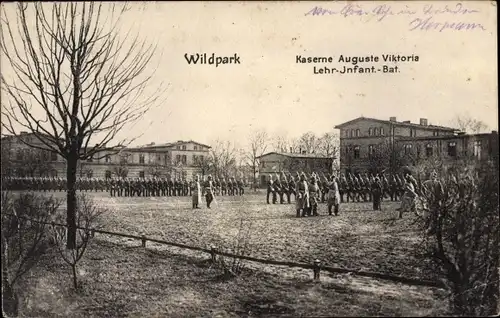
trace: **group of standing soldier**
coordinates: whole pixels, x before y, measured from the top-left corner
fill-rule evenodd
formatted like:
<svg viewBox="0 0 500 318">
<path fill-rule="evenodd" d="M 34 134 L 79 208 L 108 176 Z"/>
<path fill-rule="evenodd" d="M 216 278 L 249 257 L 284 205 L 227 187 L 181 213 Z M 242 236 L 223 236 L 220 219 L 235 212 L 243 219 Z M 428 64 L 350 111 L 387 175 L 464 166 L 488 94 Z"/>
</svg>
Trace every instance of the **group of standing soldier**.
<svg viewBox="0 0 500 318">
<path fill-rule="evenodd" d="M 93 178 L 77 177 L 75 185 L 75 190 L 82 191 L 109 192 L 112 197 L 124 197 L 141 196 L 145 197 L 154 196 L 192 196 L 195 185 L 195 180 L 189 181 L 185 179 L 175 178 L 108 178 L 104 179 L 100 178 Z M 6 177 L 2 179 L 2 185 L 4 189 L 16 191 L 66 191 L 67 187 L 67 179 L 59 177 Z M 216 178 L 213 182 L 213 194 L 225 196 L 240 196 L 244 195 L 245 180 L 242 178 L 229 177 L 226 181 L 226 178 Z"/>
<path fill-rule="evenodd" d="M 338 213 L 338 204 L 346 202 L 373 202 L 373 210 L 381 210 L 381 201 L 385 198 L 395 201 L 399 201 L 405 192 L 408 180 L 417 183 L 413 177 L 409 176 L 404 177 L 396 174 L 389 176 L 384 174 L 380 175 L 354 175 L 350 174 L 346 175 L 342 174 L 338 177 L 334 175 L 328 177 L 323 174 L 321 178 L 316 172 L 308 176 L 304 173 L 297 173 L 295 177 L 290 174 L 281 174 L 269 175 L 267 186 L 266 203 L 279 204 L 291 203 L 291 197 L 294 196 L 296 203 L 299 202 L 301 211 L 300 215 L 317 215 L 317 204 L 327 202 L 333 198 L 336 203 L 328 208 L 331 215 L 331 207 L 335 208 L 336 213 Z"/>
</svg>

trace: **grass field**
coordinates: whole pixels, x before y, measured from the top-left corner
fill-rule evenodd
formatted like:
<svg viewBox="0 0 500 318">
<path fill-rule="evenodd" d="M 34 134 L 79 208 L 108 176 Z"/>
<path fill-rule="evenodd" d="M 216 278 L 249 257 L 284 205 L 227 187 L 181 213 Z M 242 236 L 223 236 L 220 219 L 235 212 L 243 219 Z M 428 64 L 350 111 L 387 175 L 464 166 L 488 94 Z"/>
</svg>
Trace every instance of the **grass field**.
<svg viewBox="0 0 500 318">
<path fill-rule="evenodd" d="M 313 283 L 311 271 L 249 263 L 247 271 L 240 277 L 228 281 L 220 280 L 220 270 L 208 267 L 207 255 L 153 244 L 146 250 L 139 247 L 141 242 L 102 235 L 97 235 L 81 264 L 80 275 L 83 287 L 78 296 L 71 289 L 69 270 L 55 257 L 48 255 L 24 282 L 27 296 L 23 298 L 24 315 L 41 316 L 67 315 L 70 311 L 72 316 L 161 316 L 178 317 L 201 316 L 255 316 L 268 315 L 401 316 L 443 315 L 446 305 L 443 291 L 425 287 L 410 286 L 379 280 L 343 275 L 332 276 L 323 274 L 320 283 Z M 214 245 L 229 252 L 236 242 L 242 218 L 246 227 L 250 226 L 247 253 L 260 258 L 311 263 L 315 259 L 321 259 L 326 265 L 387 273 L 410 277 L 430 279 L 433 274 L 416 255 L 419 242 L 412 215 L 405 215 L 403 219 L 397 219 L 397 203 L 383 202 L 381 211 L 372 211 L 369 203 L 342 204 L 339 216 L 328 216 L 325 204 L 320 205 L 319 217 L 295 218 L 294 205 L 266 205 L 264 195 L 246 195 L 242 197 L 217 197 L 211 209 L 192 210 L 190 197 L 111 198 L 102 192 L 93 195 L 99 204 L 110 209 L 103 217 L 103 229 L 123 233 L 144 235 L 154 238 L 202 247 Z"/>
</svg>

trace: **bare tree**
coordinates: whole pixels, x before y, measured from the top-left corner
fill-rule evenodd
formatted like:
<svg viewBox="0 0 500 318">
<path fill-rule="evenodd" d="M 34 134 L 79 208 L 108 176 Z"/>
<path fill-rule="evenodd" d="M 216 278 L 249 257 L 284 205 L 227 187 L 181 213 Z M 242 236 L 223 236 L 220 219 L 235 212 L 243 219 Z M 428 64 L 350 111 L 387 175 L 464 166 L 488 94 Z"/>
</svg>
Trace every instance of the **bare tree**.
<svg viewBox="0 0 500 318">
<path fill-rule="evenodd" d="M 14 135 L 20 128 L 32 132 L 44 148 L 56 153 L 67 161 L 67 219 L 68 231 L 67 248 L 72 249 L 76 247 L 76 195 L 75 190 L 77 166 L 79 161 L 94 157 L 108 147 L 121 129 L 141 118 L 160 97 L 159 92 L 144 95 L 144 91 L 152 76 L 144 74 L 156 50 L 155 45 L 149 45 L 136 36 L 130 41 L 127 35 L 123 40 L 119 37 L 118 26 L 122 15 L 127 9 L 126 5 L 100 3 L 74 2 L 68 3 L 59 2 L 50 4 L 40 3 L 17 3 L 17 19 L 14 26 L 3 9 L 1 40 L 1 49 L 6 63 L 2 63 L 1 86 L 7 98 L 2 98 L 2 127 Z M 38 148 L 42 146 L 31 143 L 31 147 Z M 131 140 L 124 140 L 118 143 L 122 145 Z"/>
<path fill-rule="evenodd" d="M 304 134 L 299 138 L 300 149 L 305 152 L 309 154 L 316 153 L 319 151 L 320 145 L 320 141 L 318 137 L 313 133 L 312 132 L 308 132 Z"/>
<path fill-rule="evenodd" d="M 339 137 L 337 133 L 329 132 L 323 134 L 320 139 L 319 137 L 318 145 L 318 149 L 317 153 L 318 153 L 327 157 L 333 158 L 334 157 L 338 157 L 339 147 L 340 141 Z"/>
<path fill-rule="evenodd" d="M 267 132 L 263 130 L 258 131 L 253 131 L 249 139 L 249 150 L 247 151 L 246 158 L 250 167 L 251 167 L 253 175 L 253 180 L 254 190 L 256 190 L 257 180 L 257 176 L 258 168 L 260 164 L 259 158 L 265 153 L 268 146 L 269 138 Z"/>
<path fill-rule="evenodd" d="M 211 171 L 212 167 L 211 157 L 207 156 L 197 156 L 195 160 L 194 161 L 194 165 L 200 172 L 202 177 L 203 177 Z"/>
<path fill-rule="evenodd" d="M 236 147 L 232 143 L 228 141 L 217 140 L 213 143 L 214 145 L 211 149 L 210 155 L 210 159 L 213 165 L 213 171 L 217 177 L 228 177 L 228 171 L 231 171 L 236 164 Z"/>
<path fill-rule="evenodd" d="M 76 248 L 68 250 L 64 249 L 65 234 L 66 228 L 61 226 L 54 225 L 52 229 L 53 230 L 53 234 L 59 253 L 63 259 L 72 269 L 73 283 L 74 288 L 78 289 L 77 268 L 78 263 L 82 258 L 88 246 L 88 244 L 93 235 L 92 231 L 99 228 L 99 223 L 101 215 L 107 211 L 104 209 L 97 206 L 91 198 L 83 194 L 77 197 L 77 226 L 80 228 L 76 231 L 78 235 Z"/>
<path fill-rule="evenodd" d="M 17 197 L 6 191 L 1 191 L 1 214 L 2 220 L 1 224 L 2 258 L 1 262 L 2 266 L 2 308 L 8 316 L 17 316 L 18 302 L 15 287 L 19 279 L 31 269 L 45 252 L 47 247 L 47 228 L 45 224 L 56 215 L 60 202 L 54 199 L 35 195 L 31 193 L 24 193 Z"/>
<path fill-rule="evenodd" d="M 483 121 L 472 118 L 470 115 L 466 114 L 461 114 L 463 115 L 458 115 L 453 119 L 453 123 L 459 130 L 463 132 L 476 134 L 479 133 L 485 132 L 489 129 L 488 127 Z"/>
<path fill-rule="evenodd" d="M 274 152 L 287 152 L 290 150 L 287 148 L 291 147 L 291 146 L 290 142 L 285 134 L 278 134 L 273 137 L 271 145 Z"/>
<path fill-rule="evenodd" d="M 486 316 L 498 314 L 497 309 L 499 298 L 499 250 L 500 239 L 498 193 L 498 164 L 483 162 L 471 169 L 470 164 L 466 167 L 456 166 L 453 175 L 448 178 L 441 178 L 438 184 L 430 183 L 423 192 L 423 196 L 428 212 L 423 224 L 425 232 L 424 239 L 426 254 L 436 266 L 433 270 L 444 277 L 451 294 L 451 307 L 456 314 L 467 316 Z"/>
</svg>

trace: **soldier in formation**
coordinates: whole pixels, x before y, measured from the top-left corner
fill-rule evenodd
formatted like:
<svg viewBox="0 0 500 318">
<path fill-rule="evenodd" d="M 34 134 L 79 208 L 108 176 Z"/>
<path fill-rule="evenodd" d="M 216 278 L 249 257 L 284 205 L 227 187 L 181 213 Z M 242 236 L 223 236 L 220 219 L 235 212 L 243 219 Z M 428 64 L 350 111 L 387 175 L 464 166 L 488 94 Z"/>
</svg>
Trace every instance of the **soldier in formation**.
<svg viewBox="0 0 500 318">
<path fill-rule="evenodd" d="M 143 197 L 176 196 L 192 196 L 193 185 L 194 180 L 190 181 L 184 178 L 161 178 L 157 177 L 145 178 L 120 178 L 116 177 L 108 178 L 98 178 L 76 177 L 75 186 L 76 191 L 93 192 L 109 192 L 111 197 Z M 14 191 L 45 191 L 43 192 L 56 191 L 61 192 L 67 190 L 67 182 L 66 178 L 58 177 L 2 177 L 2 189 Z M 232 190 L 226 193 L 225 191 L 218 193 L 224 195 L 236 195 L 240 196 L 244 195 L 244 178 L 237 179 L 232 176 Z"/>
<path fill-rule="evenodd" d="M 355 175 L 351 174 L 341 174 L 337 177 L 327 176 L 323 173 L 321 178 L 318 173 L 312 173 L 310 177 L 303 173 L 297 172 L 295 177 L 290 174 L 283 173 L 279 174 L 269 175 L 267 183 L 266 204 L 278 204 L 278 198 L 280 204 L 291 203 L 291 196 L 293 195 L 296 203 L 300 206 L 304 206 L 304 201 L 298 197 L 303 197 L 302 189 L 299 190 L 298 186 L 302 177 L 306 177 L 308 196 L 307 206 L 312 202 L 311 207 L 313 209 L 310 214 L 315 215 L 313 211 L 318 203 L 329 203 L 329 191 L 331 190 L 332 178 L 335 180 L 335 191 L 332 198 L 338 197 L 338 204 L 346 202 L 373 202 L 373 210 L 381 210 L 381 203 L 383 200 L 400 201 L 407 190 L 405 188 L 406 178 L 410 179 L 415 188 L 421 188 L 421 184 L 416 179 L 410 175 L 406 176 L 399 174 L 390 175 L 384 174 L 359 174 Z M 332 209 L 336 208 L 334 203 Z M 309 214 L 307 209 L 305 215 Z"/>
</svg>

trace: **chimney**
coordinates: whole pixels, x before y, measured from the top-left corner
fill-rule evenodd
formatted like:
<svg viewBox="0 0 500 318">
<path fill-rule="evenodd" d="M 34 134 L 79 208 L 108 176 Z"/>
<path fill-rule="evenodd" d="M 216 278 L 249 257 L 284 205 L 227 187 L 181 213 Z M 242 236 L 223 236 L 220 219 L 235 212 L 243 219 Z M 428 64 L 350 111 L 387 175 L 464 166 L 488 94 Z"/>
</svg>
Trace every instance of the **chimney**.
<svg viewBox="0 0 500 318">
<path fill-rule="evenodd" d="M 292 147 L 290 147 L 290 153 L 293 153 Z"/>
<path fill-rule="evenodd" d="M 28 133 L 26 131 L 22 131 L 21 130 L 20 135 L 24 135 Z"/>
<path fill-rule="evenodd" d="M 427 119 L 425 118 L 420 118 L 420 125 L 425 126 L 429 125 L 427 123 Z"/>
<path fill-rule="evenodd" d="M 403 121 L 403 123 L 409 124 L 412 122 L 408 120 L 407 121 Z"/>
<path fill-rule="evenodd" d="M 390 121 L 392 122 L 396 122 L 396 117 L 390 117 Z"/>
</svg>

